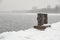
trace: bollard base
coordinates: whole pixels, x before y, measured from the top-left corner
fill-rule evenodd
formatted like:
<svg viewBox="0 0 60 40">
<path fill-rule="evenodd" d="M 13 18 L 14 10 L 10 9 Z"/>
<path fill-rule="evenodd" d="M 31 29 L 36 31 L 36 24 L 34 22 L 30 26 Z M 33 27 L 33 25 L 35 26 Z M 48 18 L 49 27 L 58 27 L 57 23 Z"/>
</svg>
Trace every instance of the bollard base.
<svg viewBox="0 0 60 40">
<path fill-rule="evenodd" d="M 48 27 L 51 27 L 51 25 L 46 25 L 48 26 L 44 25 L 46 26 L 42 25 L 37 25 L 39 26 L 34 26 L 34 28 L 40 30 L 44 30 Z"/>
</svg>

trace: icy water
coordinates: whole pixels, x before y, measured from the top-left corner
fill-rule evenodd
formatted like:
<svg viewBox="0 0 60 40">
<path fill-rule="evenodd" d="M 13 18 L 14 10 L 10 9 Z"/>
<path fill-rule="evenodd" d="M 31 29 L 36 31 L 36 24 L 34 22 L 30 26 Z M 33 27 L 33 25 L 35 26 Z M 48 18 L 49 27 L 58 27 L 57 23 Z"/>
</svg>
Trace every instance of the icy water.
<svg viewBox="0 0 60 40">
<path fill-rule="evenodd" d="M 29 14 L 18 14 L 20 13 L 16 14 L 18 13 L 12 14 L 13 13 L 9 14 L 6 14 L 8 13 L 2 14 L 0 12 L 0 33 L 6 31 L 14 31 L 12 30 L 16 31 L 24 29 L 27 29 L 34 26 L 34 24 L 35 26 L 37 22 L 36 21 L 36 15 L 35 15 L 31 14 L 33 15 Z"/>
<path fill-rule="evenodd" d="M 16 14 L 12 13 L 7 14 L 9 13 L 2 14 L 4 13 L 0 13 L 0 34 L 1 32 L 10 31 L 14 31 L 23 30 L 33 27 L 35 25 L 37 25 L 37 18 L 36 20 L 37 16 L 36 14 L 32 14 L 28 13 L 29 14 L 23 13 L 25 14 L 19 13 L 21 14 L 17 13 L 14 13 Z M 48 21 L 50 23 L 59 22 L 60 20 L 60 15 L 49 15 L 48 18 L 49 18 Z"/>
<path fill-rule="evenodd" d="M 53 23 L 60 22 L 60 14 L 55 14 L 57 13 L 53 14 L 48 14 L 48 23 L 51 23 L 49 24 Z"/>
</svg>

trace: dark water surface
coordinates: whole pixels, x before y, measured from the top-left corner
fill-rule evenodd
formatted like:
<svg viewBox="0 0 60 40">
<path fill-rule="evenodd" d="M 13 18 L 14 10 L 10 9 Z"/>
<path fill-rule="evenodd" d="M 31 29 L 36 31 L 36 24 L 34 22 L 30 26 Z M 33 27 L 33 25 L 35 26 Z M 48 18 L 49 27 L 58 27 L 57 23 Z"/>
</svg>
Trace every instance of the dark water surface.
<svg viewBox="0 0 60 40">
<path fill-rule="evenodd" d="M 15 31 L 27 29 L 33 27 L 35 25 L 37 25 L 37 18 L 36 20 L 37 16 L 35 13 L 35 15 L 31 14 L 27 14 L 29 15 L 25 14 L 24 15 L 22 14 L 16 14 L 18 13 L 12 14 L 13 13 L 9 14 L 5 13 L 5 14 L 0 13 L 0 34 L 1 32 L 10 31 Z M 60 15 L 49 15 L 48 18 L 48 22 L 51 23 L 57 22 L 60 21 Z"/>
<path fill-rule="evenodd" d="M 24 14 L 25 15 L 21 14 L 16 14 L 18 13 L 14 14 L 9 14 L 5 13 L 7 14 L 1 14 L 0 12 L 0 33 L 6 31 L 15 31 L 27 29 L 32 27 L 37 24 L 36 19 L 36 15 L 31 15 L 29 14 L 30 15 Z"/>
</svg>

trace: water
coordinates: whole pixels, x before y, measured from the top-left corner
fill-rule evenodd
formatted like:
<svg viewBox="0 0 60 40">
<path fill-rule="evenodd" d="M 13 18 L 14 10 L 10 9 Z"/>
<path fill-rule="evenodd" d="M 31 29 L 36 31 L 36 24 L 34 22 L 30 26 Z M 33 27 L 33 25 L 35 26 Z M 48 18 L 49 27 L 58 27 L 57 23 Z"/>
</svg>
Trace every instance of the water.
<svg viewBox="0 0 60 40">
<path fill-rule="evenodd" d="M 16 14 L 18 13 L 12 14 L 13 13 L 9 14 L 6 14 L 8 13 L 2 14 L 0 12 L 0 33 L 6 31 L 11 31 L 15 30 L 13 31 L 24 30 L 32 27 L 37 24 L 35 23 L 37 22 L 36 19 L 36 15 L 31 14 L 33 15 L 29 14 Z"/>
<path fill-rule="evenodd" d="M 37 14 L 33 14 L 29 13 L 28 14 L 24 13 L 25 14 L 19 13 L 21 14 L 17 13 L 11 13 L 7 14 L 9 13 L 2 14 L 4 13 L 0 13 L 0 34 L 2 32 L 9 31 L 13 31 L 24 30 L 32 27 L 36 25 L 37 25 Z M 48 23 L 52 23 L 60 21 L 60 18 L 59 20 L 60 16 L 60 15 L 48 15 Z"/>
<path fill-rule="evenodd" d="M 60 22 L 60 14 L 48 14 L 48 22 L 49 24 L 53 23 Z"/>
</svg>

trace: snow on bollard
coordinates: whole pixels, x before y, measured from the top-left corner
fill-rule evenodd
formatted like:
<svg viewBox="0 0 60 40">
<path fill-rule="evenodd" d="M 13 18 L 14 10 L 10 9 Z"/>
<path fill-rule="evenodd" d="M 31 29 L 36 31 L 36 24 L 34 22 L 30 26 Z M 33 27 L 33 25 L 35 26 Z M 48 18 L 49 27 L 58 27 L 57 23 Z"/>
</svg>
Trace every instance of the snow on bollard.
<svg viewBox="0 0 60 40">
<path fill-rule="evenodd" d="M 47 25 L 48 21 L 47 16 L 47 14 L 43 13 L 38 13 L 37 22 L 38 20 L 38 25 L 33 27 L 39 30 L 44 30 L 48 27 L 51 27 L 51 25 Z"/>
</svg>

